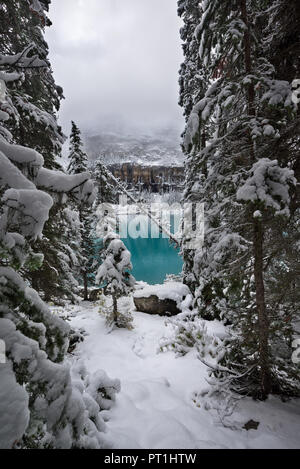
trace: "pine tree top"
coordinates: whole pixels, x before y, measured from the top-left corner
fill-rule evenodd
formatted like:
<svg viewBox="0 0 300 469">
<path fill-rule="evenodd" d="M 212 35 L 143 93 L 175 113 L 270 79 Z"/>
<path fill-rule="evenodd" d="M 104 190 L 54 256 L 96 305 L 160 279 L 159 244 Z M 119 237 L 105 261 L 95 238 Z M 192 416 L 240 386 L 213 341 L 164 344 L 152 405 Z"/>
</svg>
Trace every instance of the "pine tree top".
<svg viewBox="0 0 300 469">
<path fill-rule="evenodd" d="M 71 121 L 72 127 L 70 136 L 69 159 L 70 162 L 68 168 L 68 172 L 71 174 L 76 174 L 87 171 L 88 163 L 88 158 L 86 154 L 83 149 L 83 144 L 81 136 L 81 132 L 77 125 L 76 125 L 74 121 Z"/>
</svg>

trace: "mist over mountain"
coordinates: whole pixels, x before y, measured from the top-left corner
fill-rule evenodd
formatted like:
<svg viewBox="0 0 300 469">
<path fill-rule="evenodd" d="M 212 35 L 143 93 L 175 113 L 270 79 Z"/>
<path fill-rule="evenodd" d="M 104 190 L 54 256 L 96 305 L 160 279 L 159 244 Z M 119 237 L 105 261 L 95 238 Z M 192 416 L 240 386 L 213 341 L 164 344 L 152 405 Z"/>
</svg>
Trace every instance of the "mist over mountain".
<svg viewBox="0 0 300 469">
<path fill-rule="evenodd" d="M 126 129 L 114 129 L 108 128 L 100 131 L 85 132 L 85 144 L 87 153 L 91 161 L 100 158 L 105 164 L 110 165 L 129 163 L 142 166 L 154 165 L 159 166 L 183 166 L 184 162 L 184 156 L 181 149 L 180 142 L 180 133 L 178 129 L 168 128 L 146 132 Z"/>
</svg>

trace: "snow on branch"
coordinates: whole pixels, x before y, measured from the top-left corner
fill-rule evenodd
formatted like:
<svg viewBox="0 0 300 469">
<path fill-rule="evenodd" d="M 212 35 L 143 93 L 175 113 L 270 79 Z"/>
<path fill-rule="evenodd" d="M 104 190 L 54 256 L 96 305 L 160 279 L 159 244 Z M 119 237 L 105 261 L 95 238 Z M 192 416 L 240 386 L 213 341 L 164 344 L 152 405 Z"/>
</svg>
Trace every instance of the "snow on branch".
<svg viewBox="0 0 300 469">
<path fill-rule="evenodd" d="M 42 60 L 36 55 L 29 56 L 29 53 L 36 47 L 32 42 L 21 52 L 17 54 L 13 55 L 8 55 L 0 54 L 0 66 L 7 66 L 17 68 L 37 68 L 48 67 L 49 65 L 46 60 Z"/>
<path fill-rule="evenodd" d="M 237 194 L 237 199 L 239 200 L 255 202 L 261 202 L 267 207 L 273 208 L 277 215 L 284 215 L 289 216 L 289 211 L 288 207 L 290 202 L 289 189 L 291 185 L 296 185 L 296 181 L 293 171 L 287 168 L 281 168 L 279 165 L 277 160 L 271 160 L 267 158 L 263 158 L 256 162 L 249 172 L 249 177 L 246 181 L 243 186 L 238 189 Z"/>
<path fill-rule="evenodd" d="M 221 80 L 216 80 L 210 87 L 203 98 L 195 104 L 191 112 L 187 125 L 185 137 L 184 142 L 184 146 L 187 151 L 189 146 L 193 144 L 194 139 L 198 132 L 201 122 L 206 122 L 212 114 L 216 97 L 216 93 Z"/>
<path fill-rule="evenodd" d="M 0 150 L 13 162 L 20 165 L 29 165 L 34 166 L 39 169 L 43 166 L 44 160 L 42 156 L 36 150 L 22 146 L 13 144 L 7 143 L 4 139 L 0 138 Z"/>
<path fill-rule="evenodd" d="M 1 168 L 0 179 L 0 187 L 5 187 L 19 189 L 31 189 L 31 190 L 35 189 L 34 184 L 27 179 L 22 173 L 7 157 L 0 149 L 0 164 Z"/>
<path fill-rule="evenodd" d="M 19 97 L 21 96 L 15 98 L 16 105 L 20 107 L 26 114 L 30 116 L 38 123 L 43 124 L 46 128 L 50 127 L 55 134 L 55 137 L 62 145 L 65 141 L 65 137 L 60 134 L 58 127 L 57 121 L 55 117 L 49 113 L 39 108 L 33 104 L 28 101 L 25 96 Z"/>
<path fill-rule="evenodd" d="M 267 101 L 270 106 L 277 106 L 282 103 L 285 107 L 292 105 L 292 92 L 291 85 L 289 82 L 281 80 L 265 80 L 267 85 L 268 85 L 268 89 L 262 97 L 262 101 Z"/>
<path fill-rule="evenodd" d="M 8 189 L 4 194 L 2 198 L 4 205 L 10 209 L 9 223 L 13 226 L 18 226 L 22 236 L 34 239 L 41 235 L 44 225 L 49 216 L 49 212 L 53 204 L 52 198 L 44 192 L 33 189 L 34 190 L 26 189 Z"/>
<path fill-rule="evenodd" d="M 28 427 L 30 414 L 28 408 L 29 396 L 25 390 L 24 386 L 22 386 L 16 381 L 16 377 L 11 364 L 1 364 L 0 373 L 1 386 L 0 391 L 0 434 L 1 448 L 11 448 L 14 442 L 20 439 L 23 435 Z M 6 319 L 0 319 L 1 329 L 1 336 L 6 337 L 3 333 L 11 332 L 8 326 L 13 324 Z"/>
<path fill-rule="evenodd" d="M 9 72 L 0 71 L 0 79 L 2 80 L 6 83 L 19 80 L 22 76 L 22 73 L 15 72 L 7 73 Z M 0 56 L 1 58 L 1 54 Z"/>
<path fill-rule="evenodd" d="M 89 203 L 94 200 L 94 185 L 91 179 L 91 176 L 89 172 L 71 175 L 62 172 L 49 170 L 44 168 L 42 168 L 39 172 L 37 179 L 37 186 L 42 189 L 55 193 L 64 193 L 68 194 L 72 193 L 78 200 Z"/>
</svg>

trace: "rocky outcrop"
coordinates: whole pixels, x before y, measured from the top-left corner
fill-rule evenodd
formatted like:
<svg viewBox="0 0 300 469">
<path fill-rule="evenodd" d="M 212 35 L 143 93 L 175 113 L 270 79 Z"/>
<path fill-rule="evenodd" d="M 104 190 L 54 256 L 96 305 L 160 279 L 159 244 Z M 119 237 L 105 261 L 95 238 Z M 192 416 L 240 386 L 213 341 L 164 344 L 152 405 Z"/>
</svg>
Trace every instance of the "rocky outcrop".
<svg viewBox="0 0 300 469">
<path fill-rule="evenodd" d="M 136 129 L 133 133 L 128 129 L 115 128 L 110 125 L 108 133 L 105 129 L 93 135 L 86 135 L 85 141 L 87 153 L 91 161 L 99 159 L 104 163 L 115 176 L 127 184 L 128 188 L 138 192 L 163 193 L 169 192 L 174 190 L 182 191 L 184 180 L 184 170 L 185 158 L 180 146 L 180 140 L 179 133 L 177 128 L 164 128 L 149 134 L 142 133 Z"/>
<path fill-rule="evenodd" d="M 126 183 L 128 188 L 143 191 L 148 191 L 154 193 L 164 193 L 173 190 L 179 190 L 183 187 L 184 179 L 184 168 L 181 166 L 165 167 L 167 166 L 143 166 L 128 162 L 126 163 L 109 165 L 109 169 L 113 174 L 113 175 Z"/>
<path fill-rule="evenodd" d="M 134 302 L 135 306 L 138 311 L 150 314 L 166 315 L 170 316 L 179 314 L 180 312 L 175 301 L 171 299 L 159 299 L 156 295 L 152 295 L 148 297 L 140 297 L 138 298 L 134 297 Z"/>
</svg>

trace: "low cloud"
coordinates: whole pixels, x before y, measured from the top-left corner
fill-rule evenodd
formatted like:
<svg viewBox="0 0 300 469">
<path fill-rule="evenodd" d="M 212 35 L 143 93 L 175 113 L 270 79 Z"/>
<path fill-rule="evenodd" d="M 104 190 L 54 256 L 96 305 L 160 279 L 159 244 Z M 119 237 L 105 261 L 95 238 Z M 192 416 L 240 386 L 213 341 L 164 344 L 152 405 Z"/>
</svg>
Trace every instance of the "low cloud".
<svg viewBox="0 0 300 469">
<path fill-rule="evenodd" d="M 183 128 L 182 112 L 178 105 L 178 71 L 182 58 L 180 39 L 179 34 L 180 22 L 177 16 L 177 2 L 173 0 L 53 0 L 49 15 L 54 24 L 47 32 L 47 39 L 50 49 L 50 57 L 57 83 L 63 86 L 66 98 L 61 107 L 60 118 L 66 132 L 68 133 L 71 119 L 75 120 L 84 130 L 95 131 L 105 128 L 113 127 L 138 128 L 144 131 L 154 129 L 160 126 L 178 127 L 178 131 Z"/>
</svg>

